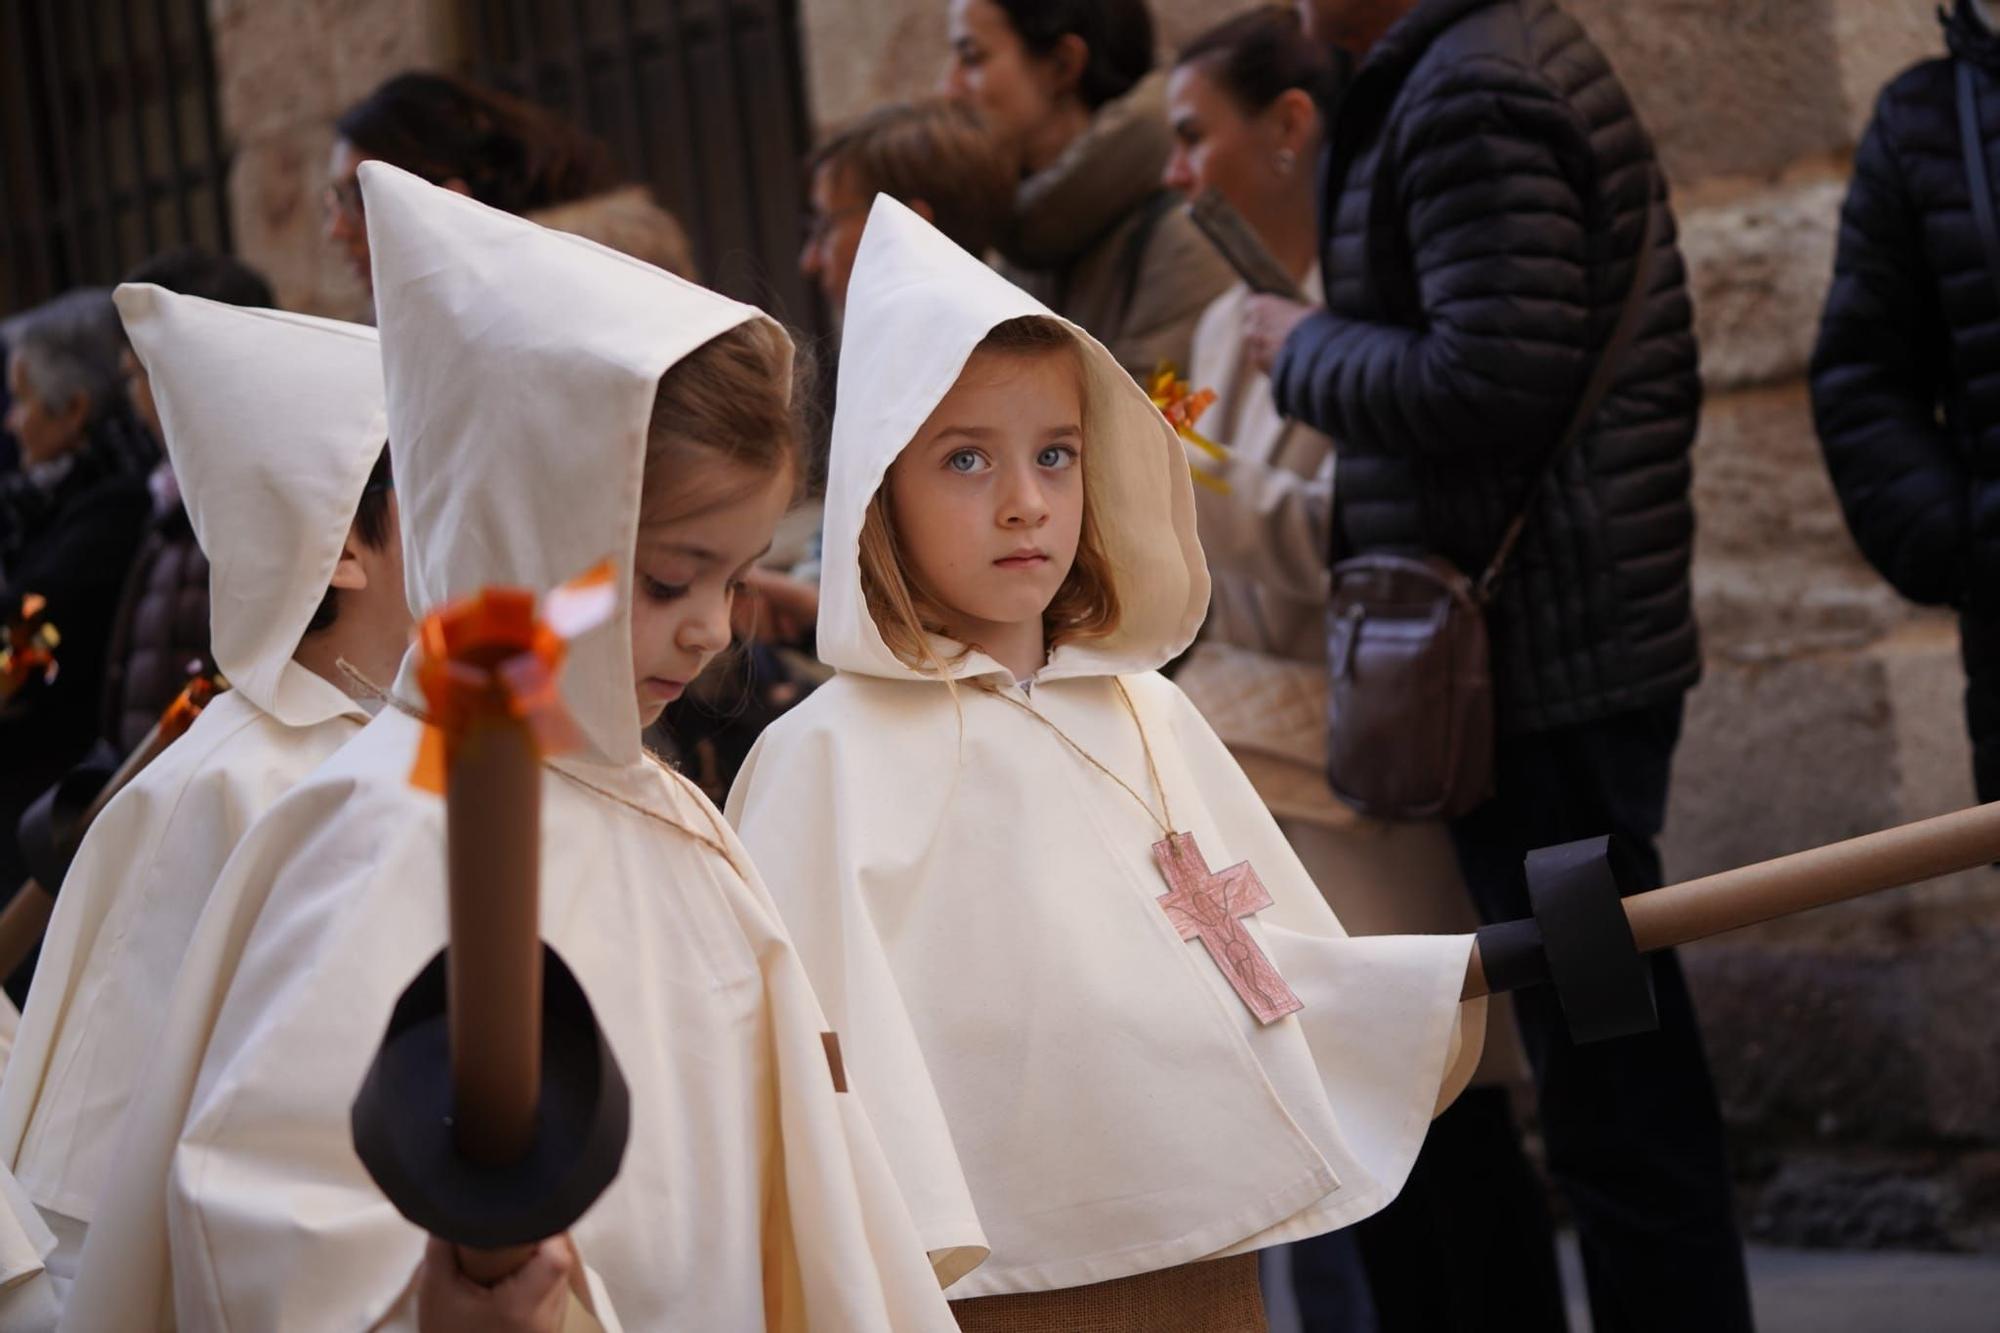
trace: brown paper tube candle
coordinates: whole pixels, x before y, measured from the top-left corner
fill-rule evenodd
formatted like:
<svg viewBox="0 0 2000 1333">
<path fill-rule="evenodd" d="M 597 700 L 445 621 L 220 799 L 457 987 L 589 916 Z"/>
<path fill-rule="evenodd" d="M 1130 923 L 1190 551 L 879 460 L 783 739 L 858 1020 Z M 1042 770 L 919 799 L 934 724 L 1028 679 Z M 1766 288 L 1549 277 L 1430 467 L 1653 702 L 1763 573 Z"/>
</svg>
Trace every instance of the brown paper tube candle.
<svg viewBox="0 0 2000 1333">
<path fill-rule="evenodd" d="M 449 914 L 446 973 L 454 1142 L 463 1159 L 482 1166 L 505 1166 L 522 1160 L 535 1142 L 541 1081 L 543 976 L 539 913 L 541 751 L 521 689 L 523 680 L 547 681 L 536 652 L 553 652 L 551 639 L 535 620 L 532 599 L 522 592 L 495 589 L 426 622 L 419 632 L 426 651 L 420 674 L 443 748 Z M 491 1285 L 517 1270 L 532 1255 L 533 1245 L 487 1250 L 458 1246 L 458 1262 L 469 1278 Z"/>
<path fill-rule="evenodd" d="M 1640 953 L 1666 949 L 1798 912 L 2000 861 L 2000 801 L 1920 821 L 1627 897 L 1622 908 Z M 1489 994 L 1485 965 L 1476 946 L 1469 960 L 1464 998 Z"/>
</svg>

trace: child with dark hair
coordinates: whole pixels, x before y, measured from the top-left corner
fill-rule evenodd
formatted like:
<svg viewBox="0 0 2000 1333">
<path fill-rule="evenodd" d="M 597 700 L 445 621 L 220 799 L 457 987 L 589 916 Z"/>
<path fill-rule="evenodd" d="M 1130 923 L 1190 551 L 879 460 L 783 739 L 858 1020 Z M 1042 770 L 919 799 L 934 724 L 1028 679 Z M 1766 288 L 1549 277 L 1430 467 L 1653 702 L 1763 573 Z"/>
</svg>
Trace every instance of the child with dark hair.
<svg viewBox="0 0 2000 1333">
<path fill-rule="evenodd" d="M 367 328 L 182 296 L 156 286 L 124 285 L 116 296 L 135 350 L 157 387 L 167 449 L 185 486 L 189 513 L 209 558 L 214 653 L 228 684 L 182 736 L 124 787 L 92 826 L 61 886 L 15 1049 L 0 1087 L 0 1161 L 11 1168 L 60 1242 L 47 1264 L 65 1292 L 111 1169 L 121 1113 L 139 1083 L 195 928 L 229 853 L 261 812 L 362 727 L 369 713 L 349 690 L 349 673 L 387 680 L 409 636 L 394 499 L 387 487 L 383 394 L 376 338 Z"/>
</svg>

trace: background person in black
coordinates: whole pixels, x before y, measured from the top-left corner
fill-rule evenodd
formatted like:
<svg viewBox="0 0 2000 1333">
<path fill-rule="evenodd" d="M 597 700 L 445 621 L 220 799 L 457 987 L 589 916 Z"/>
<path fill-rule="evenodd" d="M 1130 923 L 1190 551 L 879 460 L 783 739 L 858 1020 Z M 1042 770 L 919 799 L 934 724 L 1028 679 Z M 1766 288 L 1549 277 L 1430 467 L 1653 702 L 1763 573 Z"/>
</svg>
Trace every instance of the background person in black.
<svg viewBox="0 0 2000 1333">
<path fill-rule="evenodd" d="M 1604 403 L 1545 491 L 1535 487 L 1631 286 L 1648 211 L 1668 208 L 1651 142 L 1602 53 L 1550 0 L 1299 0 L 1310 33 L 1360 58 L 1332 129 L 1321 202 L 1326 308 L 1314 311 L 1259 297 L 1246 317 L 1246 338 L 1271 361 L 1278 408 L 1339 441 L 1335 553 L 1437 553 L 1472 574 L 1486 566 L 1512 516 L 1533 498 L 1526 534 L 1489 614 L 1499 719 L 1495 796 L 1450 828 L 1469 889 L 1488 920 L 1528 914 L 1522 863 L 1529 849 L 1612 832 L 1632 844 L 1652 885 L 1684 695 L 1701 670 L 1689 581 L 1693 526 L 1689 457 L 1701 395 L 1684 269 L 1668 216 L 1636 339 Z M 1672 955 L 1653 956 L 1661 1029 L 1645 1036 L 1581 1047 L 1572 1044 L 1553 995 L 1523 992 L 1516 1011 L 1536 1078 L 1549 1165 L 1576 1218 L 1597 1332 L 1748 1329 L 1752 1319 L 1717 1104 L 1687 989 Z M 1379 1308 L 1386 1329 L 1521 1328 L 1503 1260 L 1477 1282 L 1404 1283 L 1417 1308 Z M 1477 1177 L 1488 1159 L 1469 1145 L 1459 1161 L 1419 1160 L 1408 1207 L 1422 1211 L 1425 1179 Z M 1460 1223 L 1443 1207 L 1431 1210 L 1442 1244 L 1454 1244 Z"/>
<path fill-rule="evenodd" d="M 1826 462 L 1850 530 L 1869 561 L 1905 598 L 1958 609 L 1967 682 L 1966 708 L 1979 800 L 2000 800 L 2000 355 L 2000 248 L 2000 227 L 1990 244 L 1983 233 L 1962 118 L 1969 110 L 1990 209 L 2000 210 L 1993 184 L 2000 174 L 2000 42 L 1986 7 L 1960 0 L 1943 20 L 1950 56 L 1916 64 L 1884 87 L 1859 148 L 1841 220 L 1836 264 L 1810 372 L 1814 416 Z"/>
<path fill-rule="evenodd" d="M 47 619 L 60 631 L 59 673 L 52 682 L 33 681 L 0 707 L 0 894 L 10 895 L 26 875 L 14 831 L 25 807 L 83 755 L 98 734 L 100 693 L 109 634 L 132 555 L 151 509 L 145 475 L 159 452 L 127 409 L 119 368 L 120 326 L 108 290 L 88 289 L 68 293 L 9 322 L 7 376 L 13 397 L 6 423 L 22 451 L 22 469 L 0 488 L 0 625 L 13 621 L 29 593 L 45 598 Z"/>
</svg>

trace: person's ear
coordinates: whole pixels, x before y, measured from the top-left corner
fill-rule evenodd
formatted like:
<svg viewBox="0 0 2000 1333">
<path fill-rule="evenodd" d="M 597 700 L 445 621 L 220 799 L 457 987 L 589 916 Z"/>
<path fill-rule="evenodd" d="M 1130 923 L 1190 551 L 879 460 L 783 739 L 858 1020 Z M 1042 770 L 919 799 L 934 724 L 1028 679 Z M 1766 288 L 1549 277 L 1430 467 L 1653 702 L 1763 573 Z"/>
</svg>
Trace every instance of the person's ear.
<svg viewBox="0 0 2000 1333">
<path fill-rule="evenodd" d="M 1052 91 L 1059 96 L 1080 97 L 1079 88 L 1090 57 L 1089 47 L 1082 37 L 1074 33 L 1069 33 L 1060 38 L 1047 58 L 1047 64 L 1052 80 Z"/>
<path fill-rule="evenodd" d="M 358 591 L 368 587 L 368 573 L 360 555 L 362 544 L 357 534 L 351 530 L 343 543 L 339 558 L 329 582 L 331 588 Z"/>
<path fill-rule="evenodd" d="M 935 213 L 933 208 L 926 200 L 919 198 L 912 198 L 904 202 L 908 208 L 928 223 L 935 223 Z"/>
<path fill-rule="evenodd" d="M 450 191 L 469 197 L 472 193 L 466 181 L 458 177 L 451 177 L 440 183 L 441 187 Z"/>
<path fill-rule="evenodd" d="M 1319 129 L 1320 115 L 1317 104 L 1309 93 L 1302 89 L 1293 88 L 1281 93 L 1268 110 L 1280 146 L 1287 148 L 1303 158 L 1313 149 Z"/>
</svg>

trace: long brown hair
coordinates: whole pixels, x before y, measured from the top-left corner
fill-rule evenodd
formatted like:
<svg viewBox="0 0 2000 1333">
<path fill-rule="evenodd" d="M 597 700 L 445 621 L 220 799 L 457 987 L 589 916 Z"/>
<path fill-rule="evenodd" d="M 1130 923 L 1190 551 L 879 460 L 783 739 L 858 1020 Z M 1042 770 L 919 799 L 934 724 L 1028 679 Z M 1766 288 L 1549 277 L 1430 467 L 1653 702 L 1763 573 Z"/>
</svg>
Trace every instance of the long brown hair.
<svg viewBox="0 0 2000 1333">
<path fill-rule="evenodd" d="M 1025 316 L 997 324 L 975 348 L 971 358 L 986 354 L 1015 357 L 1068 356 L 1075 366 L 1084 407 L 1084 485 L 1081 530 L 1072 570 L 1043 613 L 1044 642 L 1049 652 L 1068 641 L 1104 636 L 1116 630 L 1121 614 L 1110 560 L 1095 512 L 1090 484 L 1090 410 L 1082 349 L 1065 326 L 1049 316 Z M 884 489 L 879 487 L 869 503 L 859 537 L 859 561 L 864 601 L 886 646 L 909 667 L 947 679 L 964 651 L 945 662 L 931 644 L 931 635 L 946 636 L 947 609 L 925 589 L 910 568 L 899 541 L 891 505 Z"/>
<path fill-rule="evenodd" d="M 686 513 L 689 507 L 681 490 L 691 472 L 705 462 L 728 461 L 745 468 L 757 479 L 768 478 L 787 468 L 798 479 L 801 430 L 794 410 L 783 336 L 765 319 L 752 319 L 715 337 L 681 359 L 661 377 L 650 416 L 644 470 L 644 507 L 650 522 L 669 521 Z M 720 503 L 727 495 L 703 495 L 704 504 Z"/>
</svg>

